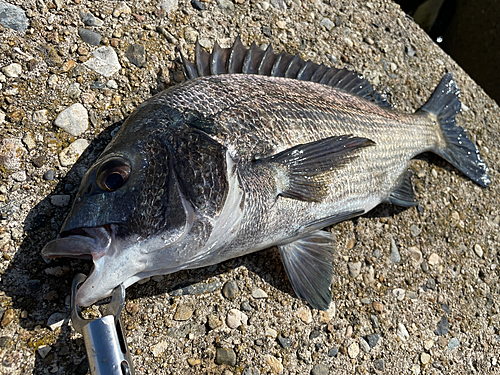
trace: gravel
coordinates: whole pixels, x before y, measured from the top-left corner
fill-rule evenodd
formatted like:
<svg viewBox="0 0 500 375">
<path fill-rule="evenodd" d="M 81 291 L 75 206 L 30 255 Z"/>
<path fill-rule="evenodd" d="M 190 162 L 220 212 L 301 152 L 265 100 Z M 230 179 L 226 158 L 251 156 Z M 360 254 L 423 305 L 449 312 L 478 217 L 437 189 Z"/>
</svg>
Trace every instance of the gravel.
<svg viewBox="0 0 500 375">
<path fill-rule="evenodd" d="M 452 71 L 461 89 L 462 113 L 456 118 L 477 144 L 490 169 L 491 187 L 483 190 L 438 157 L 427 153 L 410 162 L 419 208 L 403 209 L 383 204 L 367 215 L 338 224 L 330 229 L 336 237 L 333 289 L 335 312 L 327 317 L 297 299 L 288 281 L 276 249 L 269 249 L 206 268 L 184 271 L 129 287 L 122 319 L 137 375 L 199 373 L 246 375 L 259 373 L 310 374 L 324 364 L 331 374 L 376 373 L 498 373 L 499 281 L 499 239 L 500 207 L 498 180 L 500 108 L 391 1 L 211 1 L 200 1 L 206 10 L 198 10 L 192 1 L 34 1 L 18 0 L 14 8 L 25 17 L 18 32 L 7 25 L 0 11 L 0 51 L 0 278 L 0 307 L 14 318 L 0 328 L 0 373 L 85 374 L 88 370 L 83 339 L 68 326 L 70 285 L 75 272 L 89 273 L 90 263 L 83 260 L 62 260 L 48 265 L 38 256 L 43 245 L 57 235 L 84 173 L 134 108 L 155 93 L 183 81 L 176 50 L 178 44 L 192 59 L 196 38 L 209 49 L 217 41 L 225 48 L 240 34 L 244 44 L 268 45 L 331 66 L 345 67 L 363 74 L 396 109 L 410 114 L 423 105 L 444 73 Z M 84 106 L 91 121 L 73 135 L 53 122 L 64 110 L 76 104 Z M 225 320 L 233 308 L 247 315 L 247 322 L 232 330 Z M 131 62 L 126 54 L 131 45 L 144 45 L 142 68 Z M 99 48 L 83 41 L 78 32 L 81 27 L 101 35 Z M 223 296 L 222 285 L 237 280 L 239 292 L 230 299 Z M 352 278 L 348 263 L 361 263 L 359 277 Z M 61 313 L 53 330 L 46 324 L 53 313 Z M 65 204 L 53 205 L 59 196 L 68 196 Z M 420 361 L 423 352 L 431 356 L 426 366 Z M 83 311 L 90 316 L 98 316 L 97 308 Z M 392 238 L 400 260 L 394 262 Z M 259 288 L 267 297 L 253 296 Z M 447 327 L 440 323 L 446 312 Z M 176 315 L 182 305 L 186 313 Z"/>
</svg>

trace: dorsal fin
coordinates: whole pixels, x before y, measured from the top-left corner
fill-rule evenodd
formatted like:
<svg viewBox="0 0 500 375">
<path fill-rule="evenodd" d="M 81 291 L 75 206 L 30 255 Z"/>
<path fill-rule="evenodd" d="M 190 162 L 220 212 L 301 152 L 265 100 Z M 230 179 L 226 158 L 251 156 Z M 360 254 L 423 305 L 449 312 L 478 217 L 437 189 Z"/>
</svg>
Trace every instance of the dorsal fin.
<svg viewBox="0 0 500 375">
<path fill-rule="evenodd" d="M 292 55 L 285 52 L 275 53 L 271 45 L 264 51 L 257 46 L 255 42 L 248 49 L 242 44 L 239 35 L 231 48 L 221 48 L 216 42 L 211 54 L 203 50 L 197 40 L 195 48 L 195 63 L 190 62 L 181 53 L 182 69 L 187 80 L 203 76 L 238 73 L 282 77 L 314 82 L 331 86 L 344 91 L 367 99 L 382 106 L 390 106 L 373 87 L 368 81 L 362 78 L 355 72 L 345 69 L 331 68 L 308 61 L 304 61 L 298 54 Z"/>
</svg>

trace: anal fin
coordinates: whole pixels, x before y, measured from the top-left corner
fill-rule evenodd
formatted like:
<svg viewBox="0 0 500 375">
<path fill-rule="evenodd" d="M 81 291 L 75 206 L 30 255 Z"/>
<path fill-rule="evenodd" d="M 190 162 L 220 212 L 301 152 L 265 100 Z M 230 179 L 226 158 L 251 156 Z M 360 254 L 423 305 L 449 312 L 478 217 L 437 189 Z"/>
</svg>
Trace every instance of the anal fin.
<svg viewBox="0 0 500 375">
<path fill-rule="evenodd" d="M 413 207 L 418 205 L 418 201 L 415 201 L 415 195 L 411 179 L 412 177 L 412 173 L 410 170 L 406 170 L 402 175 L 400 179 L 400 182 L 396 189 L 391 193 L 388 199 L 390 203 L 398 206 L 407 207 Z"/>
<path fill-rule="evenodd" d="M 316 231 L 303 238 L 282 246 L 278 247 L 289 280 L 295 292 L 298 297 L 307 301 L 314 309 L 327 310 L 331 301 L 331 285 L 333 277 L 333 247 L 334 239 L 331 233 L 324 231 Z"/>
</svg>

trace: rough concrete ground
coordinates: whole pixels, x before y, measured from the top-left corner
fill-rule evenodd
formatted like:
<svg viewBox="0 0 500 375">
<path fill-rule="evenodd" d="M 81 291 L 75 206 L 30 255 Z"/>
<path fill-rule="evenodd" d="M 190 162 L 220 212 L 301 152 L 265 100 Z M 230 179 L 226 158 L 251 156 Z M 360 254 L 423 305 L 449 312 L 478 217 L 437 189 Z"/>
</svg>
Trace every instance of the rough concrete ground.
<svg viewBox="0 0 500 375">
<path fill-rule="evenodd" d="M 178 1 L 116 1 L 20 0 L 11 2 L 26 12 L 30 26 L 23 32 L 0 26 L 0 68 L 10 67 L 0 75 L 0 139 L 3 153 L 0 189 L 0 244 L 2 249 L 0 295 L 0 372 L 7 374 L 84 374 L 88 371 L 82 338 L 65 323 L 54 331 L 47 325 L 69 316 L 70 281 L 77 272 L 90 270 L 88 262 L 67 259 L 48 265 L 39 257 L 42 246 L 56 235 L 78 187 L 81 176 L 110 139 L 112 132 L 139 103 L 161 90 L 182 80 L 174 47 L 179 44 L 192 55 L 195 38 L 210 49 L 216 39 L 226 48 L 240 34 L 244 43 L 268 44 L 317 62 L 354 69 L 367 77 L 398 110 L 412 112 L 422 105 L 445 72 L 452 72 L 462 90 L 463 113 L 458 117 L 459 124 L 467 128 L 490 169 L 491 187 L 483 190 L 435 155 L 425 154 L 410 163 L 420 208 L 403 209 L 385 205 L 362 217 L 332 227 L 337 237 L 337 273 L 332 288 L 335 307 L 327 313 L 313 310 L 294 296 L 275 248 L 210 267 L 156 278 L 127 290 L 127 307 L 122 315 L 137 374 L 258 374 L 281 372 L 287 374 L 500 374 L 499 224 L 500 214 L 498 175 L 499 155 L 499 107 L 391 1 L 356 1 L 258 0 Z M 84 27 L 101 35 L 100 46 L 113 46 L 122 68 L 107 78 L 82 65 L 97 47 L 84 42 L 78 32 Z M 81 103 L 89 113 L 89 125 L 76 137 L 54 125 L 57 115 L 74 103 Z M 91 143 L 74 165 L 60 153 L 79 138 Z M 87 10 L 103 22 L 102 26 L 85 26 L 79 13 Z M 135 47 L 135 66 L 125 54 L 132 44 L 145 46 L 145 53 Z M 180 289 L 192 285 L 198 288 Z"/>
</svg>

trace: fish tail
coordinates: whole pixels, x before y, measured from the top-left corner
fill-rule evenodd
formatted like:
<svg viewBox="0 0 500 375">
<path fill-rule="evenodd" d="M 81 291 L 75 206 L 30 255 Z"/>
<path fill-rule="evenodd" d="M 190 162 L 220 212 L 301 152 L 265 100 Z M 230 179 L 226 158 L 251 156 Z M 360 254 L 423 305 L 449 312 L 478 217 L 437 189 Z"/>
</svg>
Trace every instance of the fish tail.
<svg viewBox="0 0 500 375">
<path fill-rule="evenodd" d="M 451 73 L 447 73 L 443 78 L 428 101 L 420 110 L 427 113 L 430 117 L 439 124 L 439 130 L 441 133 L 438 137 L 438 144 L 433 151 L 442 157 L 478 184 L 485 188 L 491 181 L 487 174 L 487 168 L 485 163 L 481 158 L 478 150 L 474 143 L 467 137 L 466 130 L 456 125 L 455 117 L 461 110 L 461 104 L 459 98 L 460 90 Z"/>
</svg>

